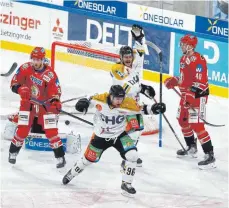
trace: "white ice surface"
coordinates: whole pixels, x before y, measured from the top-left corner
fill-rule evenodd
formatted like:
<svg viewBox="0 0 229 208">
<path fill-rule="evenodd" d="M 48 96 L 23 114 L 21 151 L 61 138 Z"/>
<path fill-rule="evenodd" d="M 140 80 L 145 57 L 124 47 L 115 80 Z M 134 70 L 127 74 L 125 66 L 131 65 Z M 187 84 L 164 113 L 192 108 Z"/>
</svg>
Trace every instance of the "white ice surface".
<svg viewBox="0 0 229 208">
<path fill-rule="evenodd" d="M 17 159 L 17 164 L 12 166 L 7 161 L 10 142 L 1 137 L 1 207 L 6 208 L 71 208 L 75 207 L 106 208 L 149 208 L 228 208 L 228 103 L 226 99 L 210 96 L 207 111 L 207 120 L 213 123 L 224 123 L 227 127 L 221 128 L 206 127 L 211 136 L 215 152 L 217 168 L 213 170 L 202 171 L 198 169 L 197 162 L 203 158 L 203 154 L 200 144 L 198 147 L 199 151 L 197 159 L 180 159 L 176 158 L 176 152 L 180 147 L 168 126 L 163 120 L 163 148 L 158 148 L 158 135 L 142 137 L 138 145 L 139 155 L 143 160 L 143 167 L 137 169 L 133 185 L 137 191 L 136 197 L 132 199 L 126 198 L 120 194 L 121 177 L 120 166 L 121 159 L 118 152 L 111 148 L 104 153 L 99 163 L 90 166 L 67 186 L 62 185 L 61 181 L 63 176 L 80 155 L 66 154 L 67 166 L 61 170 L 55 169 L 55 160 L 52 152 L 39 152 L 22 149 Z M 80 67 L 58 62 L 56 70 L 59 76 L 63 91 L 63 100 L 87 93 L 102 92 L 110 88 L 110 78 L 107 72 Z M 1 116 L 17 111 L 18 105 L 18 97 L 9 90 L 10 78 L 1 78 Z M 73 130 L 82 134 L 82 146 L 84 151 L 92 133 L 92 127 L 62 115 L 59 126 L 62 132 Z M 163 99 L 167 106 L 166 115 L 183 143 L 182 135 L 175 117 L 179 99 L 174 92 L 163 88 Z M 6 72 L 15 60 L 19 65 L 28 60 L 29 55 L 2 50 L 0 55 L 1 59 L 1 73 Z M 72 122 L 69 126 L 65 126 L 64 119 L 68 119 Z M 1 133 L 4 127 L 5 120 L 1 119 Z M 158 84 L 147 82 L 153 86 L 158 91 Z M 82 117 L 91 121 L 92 115 Z"/>
</svg>

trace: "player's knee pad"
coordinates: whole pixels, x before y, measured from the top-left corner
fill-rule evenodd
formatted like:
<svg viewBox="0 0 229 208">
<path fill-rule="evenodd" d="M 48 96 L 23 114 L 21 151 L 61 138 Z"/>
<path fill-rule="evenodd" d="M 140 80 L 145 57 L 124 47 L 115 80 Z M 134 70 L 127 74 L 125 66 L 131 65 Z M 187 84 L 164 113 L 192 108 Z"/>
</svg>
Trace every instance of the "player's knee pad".
<svg viewBox="0 0 229 208">
<path fill-rule="evenodd" d="M 130 162 L 136 162 L 138 158 L 138 154 L 136 149 L 133 149 L 129 150 L 129 151 L 124 154 L 126 155 L 124 155 L 126 160 Z"/>
<path fill-rule="evenodd" d="M 18 126 L 17 131 L 16 129 L 15 135 L 17 135 L 17 137 L 25 139 L 28 135 L 29 134 L 29 130 L 30 130 L 29 126 Z"/>
<path fill-rule="evenodd" d="M 206 130 L 205 129 L 204 123 L 191 123 L 191 125 L 190 123 L 191 127 L 195 132 L 195 133 L 199 134 L 198 133 Z"/>
<path fill-rule="evenodd" d="M 129 135 L 131 139 L 135 141 L 135 143 L 139 140 L 141 133 L 141 131 L 135 131 L 127 134 Z"/>
<path fill-rule="evenodd" d="M 103 149 L 100 149 L 96 148 L 91 144 L 89 144 L 84 154 L 85 158 L 89 161 L 95 163 L 99 161 L 101 156 L 103 152 Z"/>
<path fill-rule="evenodd" d="M 46 137 L 49 139 L 53 137 L 58 135 L 58 129 L 56 128 L 52 129 L 46 129 L 45 132 Z"/>
<path fill-rule="evenodd" d="M 185 137 L 189 137 L 193 136 L 193 131 L 191 125 L 187 125 L 189 126 L 183 126 L 182 129 L 181 129 L 184 136 Z"/>
</svg>

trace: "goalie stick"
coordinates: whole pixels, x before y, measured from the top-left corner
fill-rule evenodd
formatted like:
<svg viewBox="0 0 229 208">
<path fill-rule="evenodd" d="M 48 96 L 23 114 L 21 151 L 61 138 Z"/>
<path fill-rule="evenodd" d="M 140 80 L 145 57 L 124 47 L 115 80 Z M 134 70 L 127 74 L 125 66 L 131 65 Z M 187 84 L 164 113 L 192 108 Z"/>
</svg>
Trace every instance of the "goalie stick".
<svg viewBox="0 0 229 208">
<path fill-rule="evenodd" d="M 155 50 L 158 55 L 160 63 L 160 78 L 159 95 L 159 103 L 162 103 L 162 71 L 163 67 L 162 58 L 162 52 L 160 48 L 153 43 L 149 41 L 146 41 L 146 45 L 147 45 L 153 49 Z M 162 147 L 162 113 L 160 113 L 159 116 L 159 147 Z"/>
<path fill-rule="evenodd" d="M 224 124 L 214 124 L 207 122 L 205 119 L 201 118 L 198 114 L 198 118 L 202 120 L 206 125 L 214 127 L 222 127 L 226 125 Z M 181 96 L 181 94 L 176 90 L 178 89 L 173 88 L 173 89 L 180 98 Z M 190 105 L 189 105 L 194 112 L 196 112 L 196 110 Z"/>
<path fill-rule="evenodd" d="M 9 76 L 14 72 L 18 65 L 16 62 L 14 62 L 8 72 L 4 73 L 1 73 L 0 75 L 4 77 L 8 77 Z"/>
</svg>

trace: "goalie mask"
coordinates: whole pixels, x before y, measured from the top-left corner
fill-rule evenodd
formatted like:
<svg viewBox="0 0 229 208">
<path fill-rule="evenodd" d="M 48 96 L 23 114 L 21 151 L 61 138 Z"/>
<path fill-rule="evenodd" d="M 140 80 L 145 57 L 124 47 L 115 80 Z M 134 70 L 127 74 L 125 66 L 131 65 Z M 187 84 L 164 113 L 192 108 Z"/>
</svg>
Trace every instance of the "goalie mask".
<svg viewBox="0 0 229 208">
<path fill-rule="evenodd" d="M 127 46 L 122 46 L 120 49 L 120 53 L 119 51 L 121 63 L 128 67 L 131 67 L 134 59 L 133 49 L 131 47 Z"/>
</svg>

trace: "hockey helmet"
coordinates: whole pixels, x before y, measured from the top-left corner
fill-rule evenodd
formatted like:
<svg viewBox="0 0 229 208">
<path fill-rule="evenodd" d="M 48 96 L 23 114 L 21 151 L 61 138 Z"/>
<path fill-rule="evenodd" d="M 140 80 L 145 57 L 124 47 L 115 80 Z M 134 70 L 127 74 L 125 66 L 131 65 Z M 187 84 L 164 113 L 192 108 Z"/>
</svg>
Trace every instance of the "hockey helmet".
<svg viewBox="0 0 229 208">
<path fill-rule="evenodd" d="M 112 85 L 110 89 L 109 94 L 113 96 L 114 97 L 120 97 L 124 98 L 126 93 L 125 92 L 123 88 L 121 87 L 123 86 L 117 85 Z"/>
<path fill-rule="evenodd" d="M 180 39 L 180 43 L 186 44 L 192 46 L 194 48 L 195 48 L 198 42 L 198 41 L 197 37 L 189 34 L 188 34 L 184 36 Z"/>
<path fill-rule="evenodd" d="M 35 58 L 40 59 L 44 59 L 46 55 L 45 49 L 42 47 L 35 47 L 31 53 L 30 57 L 31 59 Z"/>
</svg>

